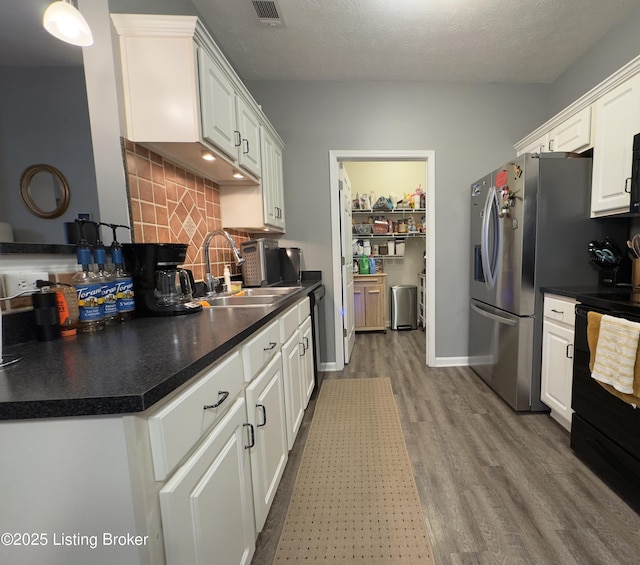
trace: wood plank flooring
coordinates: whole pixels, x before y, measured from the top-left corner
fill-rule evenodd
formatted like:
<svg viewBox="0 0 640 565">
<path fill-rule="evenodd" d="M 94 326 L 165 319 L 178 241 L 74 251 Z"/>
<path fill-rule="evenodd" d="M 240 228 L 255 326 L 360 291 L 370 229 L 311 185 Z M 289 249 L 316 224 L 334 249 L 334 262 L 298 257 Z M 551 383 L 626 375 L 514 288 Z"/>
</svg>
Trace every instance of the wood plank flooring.
<svg viewBox="0 0 640 565">
<path fill-rule="evenodd" d="M 437 565 L 485 564 L 598 565 L 640 563 L 640 517 L 575 457 L 569 446 L 569 434 L 545 414 L 516 414 L 468 368 L 429 368 L 425 366 L 424 332 L 418 331 L 358 334 L 353 358 L 343 372 L 325 373 L 325 379 L 387 376 L 391 379 Z M 275 552 L 315 404 L 315 394 L 308 409 L 264 529 L 258 539 L 252 565 L 270 565 Z"/>
</svg>

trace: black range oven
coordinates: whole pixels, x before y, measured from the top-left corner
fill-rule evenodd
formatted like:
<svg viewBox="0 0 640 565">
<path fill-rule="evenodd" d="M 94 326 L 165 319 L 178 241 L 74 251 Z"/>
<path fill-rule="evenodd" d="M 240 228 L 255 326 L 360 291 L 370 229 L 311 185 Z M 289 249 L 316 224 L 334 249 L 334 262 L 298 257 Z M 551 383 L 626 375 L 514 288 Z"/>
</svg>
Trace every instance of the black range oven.
<svg viewBox="0 0 640 565">
<path fill-rule="evenodd" d="M 640 513 L 640 405 L 637 409 L 608 392 L 591 377 L 589 366 L 590 356 L 587 339 L 587 312 L 594 311 L 640 322 L 640 294 L 627 289 L 609 293 L 577 297 L 581 303 L 576 306 L 572 400 L 573 413 L 571 435 L 571 447 L 579 458 L 597 474 L 633 508 Z"/>
</svg>

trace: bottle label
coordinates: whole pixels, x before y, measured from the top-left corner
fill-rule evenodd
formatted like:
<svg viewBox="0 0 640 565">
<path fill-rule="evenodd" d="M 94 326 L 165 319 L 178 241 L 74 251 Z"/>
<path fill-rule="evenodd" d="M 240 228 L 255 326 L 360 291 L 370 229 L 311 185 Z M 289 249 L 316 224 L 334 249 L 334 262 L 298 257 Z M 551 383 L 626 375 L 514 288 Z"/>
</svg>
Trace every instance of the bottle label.
<svg viewBox="0 0 640 565">
<path fill-rule="evenodd" d="M 56 294 L 58 311 L 59 313 L 59 320 L 60 326 L 68 325 L 67 321 L 69 320 L 70 316 L 69 306 L 68 305 L 67 300 L 62 291 L 57 291 Z"/>
<path fill-rule="evenodd" d="M 74 285 L 77 293 L 79 310 L 79 318 L 80 322 L 84 322 L 97 321 L 103 319 L 103 283 L 90 283 L 86 284 L 82 283 Z"/>
<path fill-rule="evenodd" d="M 103 284 L 103 300 L 104 316 L 107 318 L 118 317 L 117 298 L 117 281 L 110 281 Z"/>
<path fill-rule="evenodd" d="M 135 310 L 134 295 L 133 282 L 131 278 L 116 280 L 116 282 L 117 311 L 121 313 L 127 312 L 131 312 Z"/>
</svg>

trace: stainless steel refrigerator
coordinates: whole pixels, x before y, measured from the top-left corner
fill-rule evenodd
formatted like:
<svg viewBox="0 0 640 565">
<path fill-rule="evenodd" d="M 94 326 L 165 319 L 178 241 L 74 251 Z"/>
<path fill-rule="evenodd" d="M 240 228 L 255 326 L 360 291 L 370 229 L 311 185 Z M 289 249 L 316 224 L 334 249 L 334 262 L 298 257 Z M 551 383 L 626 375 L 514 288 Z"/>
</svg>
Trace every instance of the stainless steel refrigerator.
<svg viewBox="0 0 640 565">
<path fill-rule="evenodd" d="M 543 302 L 541 287 L 597 284 L 597 272 L 590 263 L 587 251 L 589 241 L 611 235 L 616 241 L 625 240 L 629 229 L 625 219 L 607 220 L 590 219 L 590 193 L 592 160 L 561 153 L 522 155 L 472 184 L 470 191 L 471 217 L 471 262 L 469 344 L 470 365 L 479 376 L 516 411 L 543 411 L 549 409 L 540 401 L 540 384 Z"/>
</svg>

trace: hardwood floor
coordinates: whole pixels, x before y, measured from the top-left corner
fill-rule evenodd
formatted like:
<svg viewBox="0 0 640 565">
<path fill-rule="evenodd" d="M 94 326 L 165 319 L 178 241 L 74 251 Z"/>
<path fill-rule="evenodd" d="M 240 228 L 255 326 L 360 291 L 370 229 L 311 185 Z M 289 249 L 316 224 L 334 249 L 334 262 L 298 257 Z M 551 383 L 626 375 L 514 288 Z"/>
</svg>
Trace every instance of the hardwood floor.
<svg viewBox="0 0 640 565">
<path fill-rule="evenodd" d="M 640 517 L 575 457 L 569 446 L 569 434 L 545 414 L 516 414 L 468 368 L 429 368 L 425 366 L 424 332 L 418 331 L 358 334 L 353 358 L 344 371 L 325 374 L 325 379 L 387 376 L 391 379 L 437 565 L 482 564 L 600 565 L 640 563 Z M 269 565 L 274 555 L 315 404 L 315 394 L 308 409 L 264 529 L 258 539 L 252 565 Z"/>
</svg>

